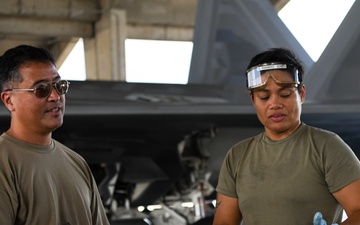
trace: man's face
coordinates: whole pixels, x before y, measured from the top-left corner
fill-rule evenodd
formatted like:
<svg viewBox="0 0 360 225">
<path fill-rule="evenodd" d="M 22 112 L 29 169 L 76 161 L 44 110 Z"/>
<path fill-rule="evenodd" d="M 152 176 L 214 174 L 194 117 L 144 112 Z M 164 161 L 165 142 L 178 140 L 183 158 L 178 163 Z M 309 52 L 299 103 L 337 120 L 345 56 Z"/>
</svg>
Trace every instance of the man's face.
<svg viewBox="0 0 360 225">
<path fill-rule="evenodd" d="M 7 106 L 11 113 L 12 117 L 12 126 L 16 126 L 16 128 L 30 133 L 31 134 L 35 133 L 40 134 L 47 134 L 51 132 L 62 125 L 65 108 L 65 95 L 59 95 L 53 87 L 52 88 L 50 95 L 44 98 L 37 98 L 33 92 L 11 92 L 10 95 L 11 105 Z M 31 62 L 22 65 L 19 69 L 19 73 L 22 75 L 23 79 L 22 83 L 13 84 L 13 88 L 35 88 L 42 84 L 60 80 L 60 77 L 54 65 L 50 62 L 42 63 L 44 62 Z"/>
<path fill-rule="evenodd" d="M 300 123 L 301 105 L 305 99 L 305 88 L 302 84 L 299 90 L 292 84 L 287 85 L 281 84 L 277 84 L 270 75 L 269 78 L 264 86 L 255 89 L 250 95 L 252 101 L 257 113 L 258 118 L 265 128 L 266 135 L 273 140 L 280 140 L 290 135 L 297 128 Z M 286 78 L 288 76 L 288 72 L 281 70 L 270 70 L 263 75 L 267 75 L 269 73 L 277 76 Z"/>
</svg>

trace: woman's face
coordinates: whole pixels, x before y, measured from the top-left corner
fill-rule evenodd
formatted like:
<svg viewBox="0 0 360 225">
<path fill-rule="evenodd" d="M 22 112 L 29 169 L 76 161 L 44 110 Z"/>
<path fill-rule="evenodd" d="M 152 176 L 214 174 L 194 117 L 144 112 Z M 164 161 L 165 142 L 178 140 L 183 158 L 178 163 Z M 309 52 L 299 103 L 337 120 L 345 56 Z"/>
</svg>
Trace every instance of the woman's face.
<svg viewBox="0 0 360 225">
<path fill-rule="evenodd" d="M 258 118 L 265 128 L 265 132 L 268 137 L 273 140 L 279 140 L 285 138 L 295 131 L 300 124 L 301 106 L 305 99 L 306 90 L 304 85 L 302 85 L 298 88 L 292 84 L 277 84 L 271 75 L 264 86 L 255 89 L 249 94 L 257 113 Z M 278 77 L 288 77 L 288 72 L 283 70 L 270 70 L 263 75 L 269 73 L 274 74 Z"/>
</svg>

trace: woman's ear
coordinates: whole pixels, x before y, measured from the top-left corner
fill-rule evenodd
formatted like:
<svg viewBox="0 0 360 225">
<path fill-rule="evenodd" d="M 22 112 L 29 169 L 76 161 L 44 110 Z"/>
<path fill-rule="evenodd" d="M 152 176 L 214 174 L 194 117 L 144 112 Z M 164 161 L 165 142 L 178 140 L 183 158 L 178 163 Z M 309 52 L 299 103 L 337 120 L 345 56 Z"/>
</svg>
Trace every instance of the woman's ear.
<svg viewBox="0 0 360 225">
<path fill-rule="evenodd" d="M 249 96 L 252 103 L 253 105 L 254 103 L 254 91 L 250 90 L 252 91 L 249 91 Z"/>
<path fill-rule="evenodd" d="M 306 88 L 304 84 L 301 84 L 300 88 L 299 86 L 299 92 L 301 100 L 301 104 L 302 103 L 305 101 L 306 93 Z"/>
</svg>

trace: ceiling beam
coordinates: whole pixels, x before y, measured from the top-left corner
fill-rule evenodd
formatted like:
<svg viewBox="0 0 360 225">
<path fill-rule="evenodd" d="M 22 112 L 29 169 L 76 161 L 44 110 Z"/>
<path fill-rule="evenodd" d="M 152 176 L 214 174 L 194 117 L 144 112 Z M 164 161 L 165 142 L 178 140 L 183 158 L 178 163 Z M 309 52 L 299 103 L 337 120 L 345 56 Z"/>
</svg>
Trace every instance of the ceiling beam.
<svg viewBox="0 0 360 225">
<path fill-rule="evenodd" d="M 49 19 L 30 17 L 26 18 L 22 17 L 6 17 L 2 16 L 0 19 L 0 35 L 12 34 L 15 35 L 32 35 L 40 37 L 42 36 L 49 37 L 91 37 L 94 35 L 93 24 L 88 22 L 84 22 L 64 20 Z"/>
<path fill-rule="evenodd" d="M 30 17 L 44 18 L 53 19 L 67 19 L 83 21 L 96 21 L 99 17 L 102 12 L 98 2 L 98 0 L 85 0 L 87 1 L 79 0 L 23 0 L 19 1 L 9 0 L 1 0 L 0 15 L 5 16 Z"/>
</svg>

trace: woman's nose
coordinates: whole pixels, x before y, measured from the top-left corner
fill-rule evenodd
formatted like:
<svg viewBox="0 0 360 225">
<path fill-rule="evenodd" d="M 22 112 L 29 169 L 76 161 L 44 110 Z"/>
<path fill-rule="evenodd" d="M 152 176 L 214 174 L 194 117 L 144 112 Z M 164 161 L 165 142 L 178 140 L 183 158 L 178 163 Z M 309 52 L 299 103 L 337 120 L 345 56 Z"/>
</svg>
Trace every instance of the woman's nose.
<svg viewBox="0 0 360 225">
<path fill-rule="evenodd" d="M 282 98 L 281 100 L 280 96 L 273 94 L 272 96 L 271 94 L 269 101 L 268 101 L 270 105 L 270 108 L 273 109 L 279 109 L 283 107 Z"/>
</svg>

